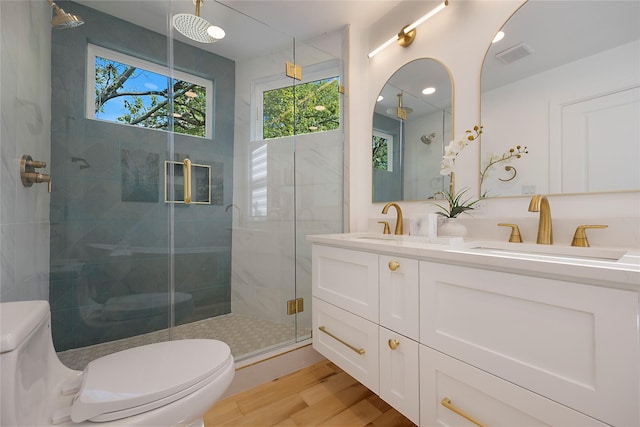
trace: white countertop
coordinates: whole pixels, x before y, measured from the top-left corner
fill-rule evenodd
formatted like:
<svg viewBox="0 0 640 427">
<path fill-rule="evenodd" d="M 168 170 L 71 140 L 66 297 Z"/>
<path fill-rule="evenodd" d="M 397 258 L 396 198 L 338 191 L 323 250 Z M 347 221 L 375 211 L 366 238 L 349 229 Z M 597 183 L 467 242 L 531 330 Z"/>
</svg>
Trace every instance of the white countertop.
<svg viewBox="0 0 640 427">
<path fill-rule="evenodd" d="M 539 245 L 535 244 L 464 240 L 460 238 L 430 238 L 419 236 L 400 236 L 369 233 L 343 233 L 341 234 L 313 235 L 306 237 L 313 243 L 382 254 L 402 256 L 423 260 L 513 273 L 582 283 L 606 287 L 640 291 L 640 250 L 625 248 L 585 248 L 560 245 Z"/>
</svg>

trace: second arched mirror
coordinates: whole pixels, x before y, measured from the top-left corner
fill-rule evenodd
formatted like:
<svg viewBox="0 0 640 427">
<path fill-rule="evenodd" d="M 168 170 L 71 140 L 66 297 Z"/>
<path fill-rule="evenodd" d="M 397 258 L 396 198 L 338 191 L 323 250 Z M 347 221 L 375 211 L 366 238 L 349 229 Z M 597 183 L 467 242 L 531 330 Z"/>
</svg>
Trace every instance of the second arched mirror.
<svg viewBox="0 0 640 427">
<path fill-rule="evenodd" d="M 640 156 L 640 134 L 636 131 L 640 112 L 640 1 L 554 1 L 530 0 L 519 9 L 502 28 L 505 37 L 489 47 L 483 66 L 481 105 L 483 131 L 481 149 L 481 193 L 489 197 L 510 196 L 528 196 L 535 193 L 554 194 L 590 193 L 640 190 L 640 173 L 637 166 Z M 510 155 L 519 147 L 528 152 L 519 158 Z"/>
<path fill-rule="evenodd" d="M 443 148 L 451 139 L 452 83 L 447 69 L 438 61 L 431 59 L 418 59 L 403 66 L 391 76 L 379 94 L 373 116 L 372 158 L 373 178 L 373 202 L 420 200 L 431 198 L 435 193 L 449 188 L 448 176 L 444 177 L 440 175 L 440 171 Z"/>
</svg>

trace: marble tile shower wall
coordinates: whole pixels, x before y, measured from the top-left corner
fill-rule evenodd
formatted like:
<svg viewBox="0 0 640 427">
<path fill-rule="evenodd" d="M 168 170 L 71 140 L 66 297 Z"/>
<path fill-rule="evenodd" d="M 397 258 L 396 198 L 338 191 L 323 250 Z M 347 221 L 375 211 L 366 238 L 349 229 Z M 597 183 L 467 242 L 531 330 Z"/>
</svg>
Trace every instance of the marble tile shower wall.
<svg viewBox="0 0 640 427">
<path fill-rule="evenodd" d="M 167 326 L 167 311 L 152 307 L 124 319 L 106 318 L 104 309 L 113 298 L 142 293 L 147 304 L 153 301 L 152 294 L 168 293 L 169 265 L 166 251 L 169 241 L 169 209 L 164 200 L 164 160 L 182 160 L 186 155 L 195 163 L 213 165 L 222 173 L 221 197 L 217 197 L 211 205 L 175 205 L 173 227 L 176 251 L 174 276 L 176 292 L 192 294 L 193 307 L 176 313 L 177 322 L 187 322 L 230 312 L 230 259 L 232 211 L 226 212 L 224 208 L 232 202 L 235 65 L 233 61 L 174 41 L 175 68 L 214 81 L 214 136 L 211 140 L 175 134 L 175 158 L 169 158 L 169 133 L 86 119 L 84 113 L 86 46 L 87 42 L 160 64 L 167 64 L 167 39 L 163 36 L 74 3 L 58 2 L 65 10 L 71 10 L 85 18 L 86 24 L 72 31 L 54 32 L 52 43 L 52 90 L 51 161 L 55 185 L 51 200 L 51 269 L 50 292 L 54 340 L 57 350 L 79 347 L 147 332 Z M 151 171 L 157 178 L 157 185 L 152 181 L 150 196 L 136 202 L 123 194 L 123 179 L 130 167 Z M 73 162 L 72 157 L 84 159 L 90 167 L 81 168 L 81 162 Z"/>
<path fill-rule="evenodd" d="M 38 184 L 26 189 L 21 183 L 19 172 L 19 161 L 23 154 L 30 154 L 35 159 L 49 163 L 50 73 L 50 54 L 51 32 L 49 22 L 51 15 L 51 8 L 46 2 L 0 1 L 0 91 L 0 160 L 0 302 L 48 298 L 49 244 L 49 197 L 46 184 Z"/>
</svg>

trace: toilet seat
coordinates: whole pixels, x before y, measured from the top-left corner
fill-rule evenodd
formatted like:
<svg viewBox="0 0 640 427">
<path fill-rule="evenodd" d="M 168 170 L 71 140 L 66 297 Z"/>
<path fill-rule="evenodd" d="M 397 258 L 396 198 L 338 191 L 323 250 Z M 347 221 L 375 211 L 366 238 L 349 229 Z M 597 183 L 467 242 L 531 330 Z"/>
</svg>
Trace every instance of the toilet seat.
<svg viewBox="0 0 640 427">
<path fill-rule="evenodd" d="M 111 421 L 136 415 L 168 404 L 190 394 L 203 387 L 214 380 L 234 362 L 229 347 L 221 341 L 205 339 L 193 339 L 162 342 L 129 349 L 94 360 L 87 365 L 80 389 L 74 400 L 71 410 L 71 421 L 78 423 L 88 420 L 98 422 Z"/>
</svg>

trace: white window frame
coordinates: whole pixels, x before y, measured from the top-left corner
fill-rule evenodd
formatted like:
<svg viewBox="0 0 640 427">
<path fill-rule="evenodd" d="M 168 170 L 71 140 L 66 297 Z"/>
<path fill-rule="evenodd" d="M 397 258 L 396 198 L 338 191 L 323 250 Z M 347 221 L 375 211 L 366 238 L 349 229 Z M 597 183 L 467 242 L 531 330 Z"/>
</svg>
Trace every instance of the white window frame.
<svg viewBox="0 0 640 427">
<path fill-rule="evenodd" d="M 303 79 L 292 83 L 293 79 L 283 74 L 272 76 L 257 80 L 252 83 L 251 102 L 252 107 L 251 112 L 256 115 L 252 117 L 251 140 L 256 141 L 263 140 L 263 122 L 264 100 L 263 93 L 269 91 L 294 85 L 299 85 L 329 78 L 336 77 L 341 80 L 341 71 L 338 60 L 331 60 L 303 68 Z M 343 125 L 343 100 L 340 96 L 340 105 L 339 126 L 337 130 L 341 130 Z M 272 138 L 276 140 L 280 138 Z"/>
<path fill-rule="evenodd" d="M 174 79 L 196 84 L 206 88 L 205 139 L 211 139 L 213 134 L 213 81 L 151 62 L 119 52 L 89 43 L 88 42 L 87 47 L 86 88 L 86 95 L 85 116 L 89 119 L 122 125 L 128 124 L 113 121 L 100 119 L 95 117 L 95 78 L 96 56 L 139 68 Z M 173 132 L 180 135 L 202 138 L 204 137 Z M 155 129 L 140 127 L 144 129 L 168 132 L 161 129 Z"/>
</svg>

